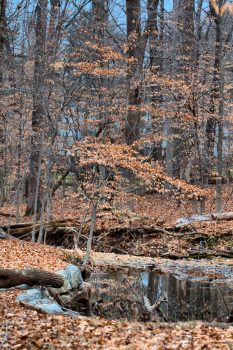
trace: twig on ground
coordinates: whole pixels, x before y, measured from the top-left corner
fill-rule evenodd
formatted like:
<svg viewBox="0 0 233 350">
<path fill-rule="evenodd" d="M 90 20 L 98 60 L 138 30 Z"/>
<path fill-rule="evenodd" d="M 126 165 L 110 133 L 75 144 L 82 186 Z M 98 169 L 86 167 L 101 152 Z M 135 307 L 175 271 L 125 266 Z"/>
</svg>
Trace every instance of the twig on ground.
<svg viewBox="0 0 233 350">
<path fill-rule="evenodd" d="M 9 326 L 9 322 L 8 319 L 5 323 L 5 333 L 3 338 L 0 344 L 0 349 L 3 348 L 4 345 L 7 341 L 9 334 L 8 328 Z"/>
</svg>

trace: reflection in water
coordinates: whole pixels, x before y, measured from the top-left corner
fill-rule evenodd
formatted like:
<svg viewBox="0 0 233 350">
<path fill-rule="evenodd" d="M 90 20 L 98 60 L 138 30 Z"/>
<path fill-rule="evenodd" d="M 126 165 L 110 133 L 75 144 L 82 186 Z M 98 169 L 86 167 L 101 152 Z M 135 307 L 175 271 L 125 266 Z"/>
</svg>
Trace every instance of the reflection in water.
<svg viewBox="0 0 233 350">
<path fill-rule="evenodd" d="M 100 273 L 96 273 L 91 276 L 90 281 L 94 287 L 93 308 L 94 313 L 108 318 L 115 319 L 127 318 L 129 320 L 150 320 L 155 321 L 162 320 L 170 322 L 197 320 L 227 322 L 233 309 L 233 290 L 230 283 L 226 283 L 227 280 L 210 278 L 199 273 L 199 276 L 183 274 L 150 272 L 146 271 L 142 272 L 136 271 L 116 271 L 118 272 Z"/>
</svg>

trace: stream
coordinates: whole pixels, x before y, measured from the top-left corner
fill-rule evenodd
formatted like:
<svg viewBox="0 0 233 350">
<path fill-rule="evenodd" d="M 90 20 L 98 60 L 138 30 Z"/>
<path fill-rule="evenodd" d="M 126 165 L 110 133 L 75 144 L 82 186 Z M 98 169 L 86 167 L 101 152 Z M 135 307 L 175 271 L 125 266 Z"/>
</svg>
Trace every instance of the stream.
<svg viewBox="0 0 233 350">
<path fill-rule="evenodd" d="M 94 314 L 111 319 L 126 319 L 132 321 L 161 321 L 170 322 L 199 320 L 211 322 L 233 322 L 233 267 L 219 264 L 208 265 L 189 262 L 183 265 L 179 263 L 178 265 L 174 264 L 169 267 L 156 269 L 154 267 L 142 270 L 132 268 L 93 273 L 88 281 L 94 288 L 93 300 L 92 302 Z"/>
</svg>

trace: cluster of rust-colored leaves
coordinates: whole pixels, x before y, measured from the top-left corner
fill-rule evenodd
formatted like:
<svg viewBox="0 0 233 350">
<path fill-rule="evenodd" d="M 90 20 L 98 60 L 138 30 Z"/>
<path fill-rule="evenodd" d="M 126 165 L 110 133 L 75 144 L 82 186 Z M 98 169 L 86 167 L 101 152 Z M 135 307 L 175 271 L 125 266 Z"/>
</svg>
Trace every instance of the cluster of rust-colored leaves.
<svg viewBox="0 0 233 350">
<path fill-rule="evenodd" d="M 182 180 L 172 178 L 166 175 L 166 173 L 158 162 L 154 162 L 143 156 L 131 146 L 123 144 L 114 144 L 110 142 L 101 143 L 97 140 L 85 139 L 87 140 L 77 142 L 73 148 L 73 153 L 76 157 L 80 166 L 96 165 L 105 167 L 113 172 L 117 177 L 115 178 L 119 181 L 119 177 L 123 178 L 122 170 L 126 170 L 128 171 L 141 181 L 142 184 L 148 189 L 153 189 L 160 193 L 164 193 L 170 191 L 177 192 L 181 196 L 188 196 L 188 198 L 200 197 L 209 195 L 209 191 L 193 185 L 189 184 Z"/>
</svg>

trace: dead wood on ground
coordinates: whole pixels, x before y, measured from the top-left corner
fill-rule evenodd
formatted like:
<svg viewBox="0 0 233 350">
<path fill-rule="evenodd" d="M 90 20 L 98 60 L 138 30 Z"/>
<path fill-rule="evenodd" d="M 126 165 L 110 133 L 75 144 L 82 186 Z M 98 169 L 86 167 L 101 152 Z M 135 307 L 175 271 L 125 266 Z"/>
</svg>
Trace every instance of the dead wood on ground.
<svg viewBox="0 0 233 350">
<path fill-rule="evenodd" d="M 233 249 L 232 251 L 228 250 L 221 251 L 201 250 L 191 250 L 187 252 L 187 254 L 182 255 L 176 254 L 172 254 L 170 253 L 162 255 L 162 257 L 174 260 L 181 259 L 191 259 L 189 258 L 196 259 L 201 259 L 221 258 L 232 259 L 233 257 Z"/>
<path fill-rule="evenodd" d="M 221 221 L 228 221 L 233 220 L 233 212 L 225 212 L 221 213 L 215 213 L 211 215 L 214 220 Z"/>
<path fill-rule="evenodd" d="M 43 270 L 32 268 L 28 268 L 20 270 L 16 269 L 8 269 L 0 268 L 0 288 L 9 288 L 14 287 L 21 284 L 27 284 L 32 286 L 36 285 L 41 286 L 47 286 L 55 288 L 59 288 L 63 286 L 64 282 L 63 277 L 55 273 L 50 272 Z"/>
<path fill-rule="evenodd" d="M 185 240 L 192 241 L 204 239 L 205 240 L 213 236 L 207 232 L 196 231 L 192 224 L 188 224 L 182 227 L 166 227 L 159 224 L 150 224 L 150 219 L 137 217 L 135 219 L 132 217 L 128 217 L 123 220 L 112 212 L 100 212 L 97 217 L 94 235 L 94 242 L 100 244 L 110 237 L 136 239 L 140 237 L 155 237 L 184 238 Z M 46 243 L 62 247 L 72 248 L 74 244 L 74 239 L 77 235 L 79 237 L 80 247 L 84 246 L 88 238 L 91 217 L 87 217 L 83 225 L 80 218 L 74 218 L 55 220 L 48 222 L 44 222 L 43 229 L 46 234 Z M 3 232 L 7 233 L 14 237 L 21 239 L 30 239 L 33 226 L 33 222 L 27 222 L 1 226 Z M 211 218 L 216 221 L 221 220 L 230 220 L 233 216 L 233 212 L 226 213 L 212 214 Z M 38 234 L 40 230 L 40 223 L 35 224 L 35 233 Z M 224 233 L 224 236 L 229 236 L 229 233 Z M 218 237 L 217 232 L 213 237 Z M 80 233 L 80 227 L 82 224 L 82 229 Z M 220 237 L 224 237 L 222 233 Z"/>
</svg>

